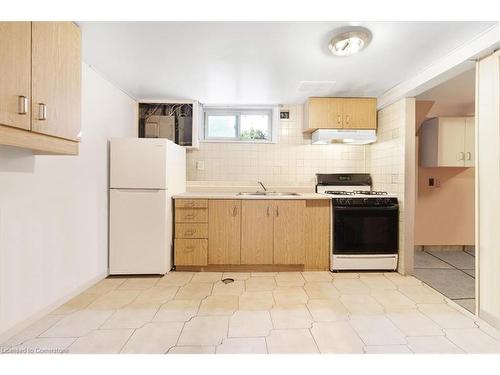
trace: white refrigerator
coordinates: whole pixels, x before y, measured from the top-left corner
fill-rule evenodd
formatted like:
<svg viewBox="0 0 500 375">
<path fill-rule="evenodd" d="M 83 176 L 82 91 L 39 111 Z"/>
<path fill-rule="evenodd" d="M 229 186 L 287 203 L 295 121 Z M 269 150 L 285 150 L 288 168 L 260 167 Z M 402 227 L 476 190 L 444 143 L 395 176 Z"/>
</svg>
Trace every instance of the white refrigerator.
<svg viewBox="0 0 500 375">
<path fill-rule="evenodd" d="M 111 275 L 130 274 L 164 274 L 170 271 L 172 265 L 173 227 L 172 196 L 185 191 L 186 181 L 186 156 L 184 148 L 166 139 L 128 138 L 116 138 L 110 140 L 110 170 L 109 255 L 109 267 Z"/>
</svg>

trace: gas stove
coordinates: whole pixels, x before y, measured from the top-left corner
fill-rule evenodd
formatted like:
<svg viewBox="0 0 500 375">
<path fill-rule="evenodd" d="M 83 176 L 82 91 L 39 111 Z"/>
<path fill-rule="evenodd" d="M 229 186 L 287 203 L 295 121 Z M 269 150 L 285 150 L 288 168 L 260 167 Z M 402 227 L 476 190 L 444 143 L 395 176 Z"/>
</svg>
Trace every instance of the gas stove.
<svg viewBox="0 0 500 375">
<path fill-rule="evenodd" d="M 397 195 L 382 191 L 373 191 L 372 186 L 372 180 L 370 174 L 317 174 L 316 193 L 331 195 L 332 199 L 332 242 L 331 271 L 348 270 L 396 270 L 398 258 L 399 218 L 399 208 Z"/>
</svg>

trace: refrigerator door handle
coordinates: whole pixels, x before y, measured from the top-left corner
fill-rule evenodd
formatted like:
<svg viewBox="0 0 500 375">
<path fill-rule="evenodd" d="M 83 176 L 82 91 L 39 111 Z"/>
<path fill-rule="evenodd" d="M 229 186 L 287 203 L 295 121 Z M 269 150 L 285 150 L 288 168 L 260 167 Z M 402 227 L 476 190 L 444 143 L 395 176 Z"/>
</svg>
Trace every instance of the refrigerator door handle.
<svg viewBox="0 0 500 375">
<path fill-rule="evenodd" d="M 162 190 L 163 189 L 134 189 L 130 188 L 124 189 L 117 188 L 119 189 L 111 189 L 121 192 L 158 192 Z"/>
</svg>

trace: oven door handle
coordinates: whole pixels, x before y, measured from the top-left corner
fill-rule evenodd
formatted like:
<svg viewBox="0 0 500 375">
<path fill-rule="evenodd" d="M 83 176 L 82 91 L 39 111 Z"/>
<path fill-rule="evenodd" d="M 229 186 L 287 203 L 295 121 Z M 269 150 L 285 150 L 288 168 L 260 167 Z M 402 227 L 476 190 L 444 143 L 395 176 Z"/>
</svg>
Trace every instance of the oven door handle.
<svg viewBox="0 0 500 375">
<path fill-rule="evenodd" d="M 374 206 L 376 207 L 369 207 L 349 206 L 334 206 L 334 211 L 358 211 L 362 210 L 379 211 L 393 211 L 398 209 L 400 207 L 397 205 L 393 205 L 389 206 L 385 206 L 381 207 Z"/>
</svg>

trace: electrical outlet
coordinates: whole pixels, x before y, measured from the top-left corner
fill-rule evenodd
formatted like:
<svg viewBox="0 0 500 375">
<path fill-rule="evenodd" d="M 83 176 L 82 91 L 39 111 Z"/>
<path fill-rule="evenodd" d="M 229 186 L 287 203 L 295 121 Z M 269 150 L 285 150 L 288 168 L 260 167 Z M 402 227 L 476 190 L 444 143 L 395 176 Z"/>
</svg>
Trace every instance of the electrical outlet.
<svg viewBox="0 0 500 375">
<path fill-rule="evenodd" d="M 433 178 L 429 178 L 428 181 L 428 186 L 430 187 L 434 187 L 435 185 L 435 179 Z"/>
<path fill-rule="evenodd" d="M 290 114 L 289 111 L 280 111 L 280 119 L 289 119 Z"/>
<path fill-rule="evenodd" d="M 198 170 L 202 170 L 206 169 L 204 167 L 204 161 L 197 161 L 196 164 L 196 169 Z"/>
</svg>

